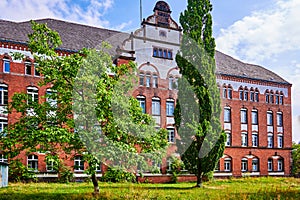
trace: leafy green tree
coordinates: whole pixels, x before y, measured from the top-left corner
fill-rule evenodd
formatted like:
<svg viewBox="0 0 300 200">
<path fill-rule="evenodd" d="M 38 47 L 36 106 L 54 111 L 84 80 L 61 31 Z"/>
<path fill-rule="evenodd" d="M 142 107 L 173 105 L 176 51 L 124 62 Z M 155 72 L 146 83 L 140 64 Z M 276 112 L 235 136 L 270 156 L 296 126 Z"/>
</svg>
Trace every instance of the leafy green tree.
<svg viewBox="0 0 300 200">
<path fill-rule="evenodd" d="M 43 76 L 39 83 L 40 87 L 52 88 L 39 102 L 31 100 L 26 94 L 20 93 L 15 94 L 9 106 L 9 111 L 18 113 L 20 117 L 1 137 L 1 148 L 13 158 L 22 151 L 30 152 L 47 151 L 46 161 L 55 161 L 57 171 L 63 170 L 63 177 L 66 173 L 65 167 L 61 164 L 64 160 L 58 156 L 64 153 L 71 155 L 81 154 L 90 166 L 86 171 L 91 177 L 94 187 L 94 193 L 99 193 L 99 187 L 95 172 L 100 161 L 110 165 L 117 163 L 122 170 L 131 168 L 135 169 L 138 164 L 146 168 L 147 159 L 161 159 L 161 153 L 167 146 L 167 131 L 163 129 L 155 130 L 152 118 L 148 115 L 143 113 L 138 101 L 130 96 L 130 88 L 133 84 L 133 77 L 135 70 L 135 63 L 117 66 L 113 65 L 111 56 L 104 52 L 108 44 L 101 45 L 98 50 L 88 50 L 84 49 L 66 56 L 60 56 L 56 50 L 62 42 L 57 32 L 50 29 L 44 24 L 39 24 L 32 22 L 33 33 L 29 35 L 28 47 L 33 55 L 39 71 Z M 22 55 L 16 54 L 15 57 L 22 59 Z"/>
<path fill-rule="evenodd" d="M 292 160 L 292 172 L 293 176 L 298 177 L 300 176 L 300 144 L 293 143 L 292 158 L 293 162 Z"/>
<path fill-rule="evenodd" d="M 197 175 L 197 187 L 202 187 L 202 176 L 213 171 L 218 161 L 222 156 L 224 151 L 226 135 L 221 129 L 220 118 L 220 96 L 216 81 L 215 70 L 215 62 L 214 58 L 215 50 L 215 41 L 212 35 L 212 18 L 210 13 L 212 10 L 212 6 L 209 0 L 188 0 L 187 8 L 180 16 L 180 20 L 183 30 L 183 34 L 180 51 L 176 56 L 176 61 L 183 78 L 179 79 L 178 95 L 178 99 L 175 111 L 175 123 L 181 140 L 178 146 L 178 150 L 187 170 Z"/>
</svg>

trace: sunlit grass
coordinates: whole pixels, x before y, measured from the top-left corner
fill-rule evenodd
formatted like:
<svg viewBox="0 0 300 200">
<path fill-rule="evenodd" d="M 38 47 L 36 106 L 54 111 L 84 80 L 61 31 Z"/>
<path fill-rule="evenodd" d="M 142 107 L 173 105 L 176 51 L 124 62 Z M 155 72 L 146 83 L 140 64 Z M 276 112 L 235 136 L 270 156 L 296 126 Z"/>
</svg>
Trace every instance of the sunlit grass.
<svg viewBox="0 0 300 200">
<path fill-rule="evenodd" d="M 236 179 L 216 180 L 205 183 L 203 188 L 194 188 L 195 183 L 161 184 L 143 184 L 121 183 L 100 183 L 100 195 L 96 197 L 92 195 L 93 189 L 92 183 L 71 183 L 67 184 L 51 183 L 31 183 L 27 184 L 17 183 L 13 183 L 9 184 L 9 187 L 0 189 L 0 199 L 55 199 L 59 200 L 64 199 L 194 199 L 245 199 L 300 199 L 300 179 L 288 178 L 271 178 L 266 177 L 262 178 L 246 178 Z"/>
</svg>

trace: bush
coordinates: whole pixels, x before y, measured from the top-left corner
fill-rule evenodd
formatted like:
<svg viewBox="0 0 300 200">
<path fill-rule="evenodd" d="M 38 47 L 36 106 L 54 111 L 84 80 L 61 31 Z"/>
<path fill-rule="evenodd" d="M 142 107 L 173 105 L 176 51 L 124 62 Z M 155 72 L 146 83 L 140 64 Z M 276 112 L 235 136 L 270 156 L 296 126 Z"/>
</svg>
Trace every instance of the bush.
<svg viewBox="0 0 300 200">
<path fill-rule="evenodd" d="M 136 182 L 136 176 L 132 173 L 123 171 L 123 170 L 111 168 L 107 168 L 109 169 L 107 170 L 102 178 L 102 181 L 107 182 Z"/>
<path fill-rule="evenodd" d="M 34 171 L 29 170 L 20 160 L 11 160 L 9 167 L 9 181 L 16 182 L 24 182 L 37 181 L 37 178 Z"/>
</svg>

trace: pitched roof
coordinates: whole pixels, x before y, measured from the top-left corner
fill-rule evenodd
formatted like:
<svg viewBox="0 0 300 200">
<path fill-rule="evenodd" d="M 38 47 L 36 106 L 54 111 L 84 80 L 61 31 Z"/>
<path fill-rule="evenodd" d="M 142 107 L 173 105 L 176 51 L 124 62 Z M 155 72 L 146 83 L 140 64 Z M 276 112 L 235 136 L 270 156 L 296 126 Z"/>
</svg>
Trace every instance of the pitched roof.
<svg viewBox="0 0 300 200">
<path fill-rule="evenodd" d="M 74 51 L 84 48 L 94 48 L 100 45 L 102 41 L 108 41 L 116 48 L 123 41 L 128 38 L 128 34 L 112 30 L 89 26 L 53 19 L 39 19 L 41 20 L 34 20 L 39 23 L 47 23 L 48 27 L 58 32 L 61 38 L 63 43 L 60 48 L 67 50 Z M 218 74 L 230 76 L 241 77 L 279 83 L 288 84 L 288 82 L 275 73 L 260 66 L 242 62 L 216 50 L 216 73 Z M 31 27 L 31 23 L 28 21 L 18 23 L 4 20 L 0 20 L 0 40 L 7 40 L 15 42 L 27 43 L 28 39 L 27 35 L 32 32 Z"/>
</svg>

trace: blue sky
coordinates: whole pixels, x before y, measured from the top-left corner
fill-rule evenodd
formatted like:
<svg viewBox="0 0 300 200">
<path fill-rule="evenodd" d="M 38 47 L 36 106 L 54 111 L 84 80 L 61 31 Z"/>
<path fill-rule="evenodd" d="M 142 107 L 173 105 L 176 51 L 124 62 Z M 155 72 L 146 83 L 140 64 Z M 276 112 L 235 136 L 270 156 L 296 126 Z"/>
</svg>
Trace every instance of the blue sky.
<svg viewBox="0 0 300 200">
<path fill-rule="evenodd" d="M 213 7 L 212 13 L 214 22 L 213 33 L 216 39 L 217 49 L 240 60 L 251 63 L 261 65 L 277 73 L 289 82 L 293 84 L 292 94 L 293 106 L 293 141 L 300 141 L 300 52 L 300 0 L 211 0 Z M 55 18 L 95 26 L 131 32 L 138 28 L 140 24 L 139 9 L 140 0 L 0 0 L 0 7 L 1 11 L 0 18 L 15 21 L 23 21 L 32 19 L 49 18 Z M 166 0 L 171 7 L 173 19 L 177 21 L 180 13 L 185 9 L 187 4 L 185 0 Z M 156 0 L 142 0 L 144 18 L 152 14 Z"/>
</svg>

